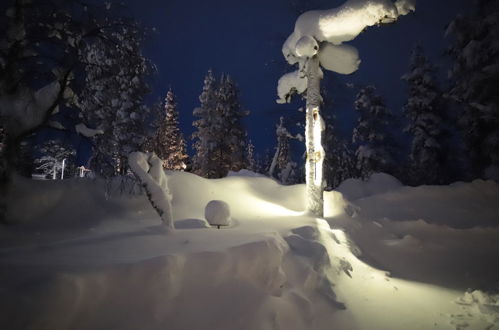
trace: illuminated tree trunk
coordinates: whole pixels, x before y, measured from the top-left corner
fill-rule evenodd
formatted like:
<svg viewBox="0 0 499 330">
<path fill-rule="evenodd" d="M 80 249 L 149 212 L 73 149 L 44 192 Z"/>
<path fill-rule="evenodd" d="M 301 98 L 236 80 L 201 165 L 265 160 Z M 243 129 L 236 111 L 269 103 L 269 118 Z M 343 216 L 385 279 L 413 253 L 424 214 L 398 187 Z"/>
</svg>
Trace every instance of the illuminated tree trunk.
<svg viewBox="0 0 499 330">
<path fill-rule="evenodd" d="M 324 186 L 323 179 L 323 172 L 324 150 L 322 146 L 322 137 L 324 129 L 324 123 L 319 111 L 321 102 L 320 89 L 320 81 L 322 77 L 319 68 L 319 62 L 317 56 L 314 56 L 308 60 L 306 67 L 306 72 L 308 80 L 307 90 L 306 113 L 306 147 L 307 151 L 306 170 L 306 183 L 307 211 L 318 217 L 323 217 L 324 202 L 323 197 Z"/>
</svg>

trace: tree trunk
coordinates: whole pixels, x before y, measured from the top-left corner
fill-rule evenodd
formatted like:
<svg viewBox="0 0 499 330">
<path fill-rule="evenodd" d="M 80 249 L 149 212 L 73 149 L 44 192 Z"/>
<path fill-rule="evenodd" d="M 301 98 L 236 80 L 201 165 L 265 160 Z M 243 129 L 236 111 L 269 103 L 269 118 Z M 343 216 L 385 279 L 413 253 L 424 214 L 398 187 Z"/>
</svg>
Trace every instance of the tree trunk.
<svg viewBox="0 0 499 330">
<path fill-rule="evenodd" d="M 307 211 L 316 216 L 322 218 L 324 214 L 324 208 L 323 193 L 324 189 L 323 176 L 323 170 L 324 150 L 322 146 L 322 138 L 324 127 L 323 121 L 319 112 L 321 100 L 320 91 L 320 85 L 321 75 L 319 69 L 319 62 L 316 55 L 308 60 L 306 67 L 307 78 L 308 78 L 306 101 L 306 147 L 307 151 L 306 170 L 306 184 L 307 206 Z"/>
</svg>

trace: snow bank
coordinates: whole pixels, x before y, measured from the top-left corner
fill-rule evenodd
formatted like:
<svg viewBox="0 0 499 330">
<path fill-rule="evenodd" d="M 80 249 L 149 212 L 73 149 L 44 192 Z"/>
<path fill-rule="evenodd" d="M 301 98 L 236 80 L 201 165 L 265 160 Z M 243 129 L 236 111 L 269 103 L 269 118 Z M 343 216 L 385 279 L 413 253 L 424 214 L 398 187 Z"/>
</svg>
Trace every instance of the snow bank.
<svg viewBox="0 0 499 330">
<path fill-rule="evenodd" d="M 354 185 L 346 181 L 337 189 L 343 192 L 345 197 L 350 200 L 359 199 L 353 203 L 360 208 L 364 213 L 374 220 L 387 218 L 398 221 L 417 220 L 421 219 L 433 224 L 445 225 L 456 228 L 469 228 L 477 226 L 499 226 L 499 185 L 492 181 L 476 180 L 470 183 L 456 183 L 449 186 L 433 186 L 403 187 L 394 181 L 385 180 L 379 181 L 377 186 L 372 184 L 371 179 L 365 184 Z"/>
<path fill-rule="evenodd" d="M 230 329 L 253 329 L 270 328 L 273 321 L 260 306 L 273 296 L 281 296 L 286 279 L 282 266 L 284 256 L 287 251 L 287 244 L 276 235 L 270 235 L 259 241 L 232 247 L 226 251 L 212 252 L 198 252 L 190 254 L 162 256 L 136 263 L 105 266 L 83 272 L 65 267 L 63 272 L 46 272 L 43 279 L 30 288 L 3 291 L 0 301 L 3 310 L 2 315 L 10 315 L 9 329 L 23 328 L 27 325 L 40 330 L 77 329 Z M 15 280 L 19 284 L 29 282 L 29 277 Z M 8 296 L 10 305 L 4 304 Z M 294 308 L 295 315 L 300 312 Z M 4 322 L 0 317 L 0 325 Z M 26 311 L 30 314 L 27 318 Z"/>
<path fill-rule="evenodd" d="M 479 290 L 467 291 L 463 296 L 458 298 L 455 302 L 461 307 L 463 313 L 451 314 L 452 320 L 451 324 L 457 328 L 484 329 L 494 329 L 499 323 L 499 295 L 490 294 Z"/>
<path fill-rule="evenodd" d="M 497 296 L 490 293 L 496 286 L 499 269 L 499 226 L 483 228 L 497 212 L 499 186 L 491 181 L 478 181 L 442 187 L 403 187 L 391 177 L 381 174 L 374 175 L 368 182 L 352 181 L 344 182 L 342 191 L 327 192 L 325 196 L 327 222 L 304 214 L 304 185 L 283 186 L 265 177 L 239 176 L 210 180 L 185 172 L 167 172 L 168 186 L 172 193 L 172 217 L 179 229 L 174 235 L 165 235 L 158 223 L 158 216 L 144 195 L 111 194 L 109 199 L 104 199 L 104 184 L 98 180 L 36 181 L 16 178 L 7 203 L 16 207 L 13 213 L 23 224 L 0 227 L 0 328 L 73 329 L 166 329 L 350 329 L 446 329 L 453 327 L 485 328 L 496 322 Z M 220 199 L 230 205 L 232 215 L 239 223 L 224 230 L 209 229 L 203 219 L 206 203 Z M 469 215 L 476 227 L 459 229 L 450 227 L 460 213 Z M 355 218 L 348 215 L 350 207 L 356 212 Z M 482 290 L 466 292 L 467 287 Z"/>
<path fill-rule="evenodd" d="M 384 173 L 373 173 L 367 181 L 364 181 L 360 179 L 348 179 L 343 182 L 338 186 L 336 190 L 342 193 L 345 198 L 351 201 L 373 195 L 379 194 L 393 190 L 395 190 L 402 187 L 402 184 L 394 177 Z"/>
</svg>

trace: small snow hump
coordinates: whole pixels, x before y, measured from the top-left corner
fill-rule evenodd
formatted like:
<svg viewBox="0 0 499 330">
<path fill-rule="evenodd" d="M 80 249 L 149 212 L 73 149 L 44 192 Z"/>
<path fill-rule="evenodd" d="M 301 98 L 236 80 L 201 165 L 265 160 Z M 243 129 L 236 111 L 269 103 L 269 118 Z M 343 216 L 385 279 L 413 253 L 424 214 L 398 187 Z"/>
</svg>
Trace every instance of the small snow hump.
<svg viewBox="0 0 499 330">
<path fill-rule="evenodd" d="M 231 223 L 230 207 L 226 202 L 219 200 L 212 200 L 206 205 L 205 210 L 205 217 L 209 224 L 213 226 L 221 227 L 219 226 L 229 226 Z"/>
</svg>

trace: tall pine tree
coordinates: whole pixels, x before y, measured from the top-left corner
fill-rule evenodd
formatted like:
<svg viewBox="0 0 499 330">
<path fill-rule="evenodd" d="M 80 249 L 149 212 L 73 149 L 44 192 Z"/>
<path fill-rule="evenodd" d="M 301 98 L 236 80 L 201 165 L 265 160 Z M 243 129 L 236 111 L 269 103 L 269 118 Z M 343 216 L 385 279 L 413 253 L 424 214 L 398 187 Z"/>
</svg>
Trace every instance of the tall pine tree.
<svg viewBox="0 0 499 330">
<path fill-rule="evenodd" d="M 499 180 L 499 42 L 499 3 L 494 0 L 478 0 L 475 14 L 465 17 L 459 16 L 449 24 L 446 34 L 453 37 L 452 43 L 447 52 L 453 60 L 453 66 L 450 72 L 452 86 L 449 92 L 450 97 L 459 103 L 461 107 L 459 122 L 462 132 L 466 153 L 470 160 L 470 178 L 487 176 Z"/>
<path fill-rule="evenodd" d="M 202 93 L 199 97 L 200 103 L 200 107 L 194 109 L 193 115 L 199 118 L 192 123 L 196 130 L 192 135 L 193 147 L 195 150 L 195 154 L 193 158 L 193 172 L 201 176 L 209 178 L 218 178 L 223 177 L 226 173 L 226 169 L 219 167 L 218 155 L 220 155 L 221 127 L 220 116 L 218 116 L 216 111 L 217 101 L 217 93 L 218 85 L 211 69 L 205 77 Z"/>
<path fill-rule="evenodd" d="M 358 114 L 357 126 L 354 128 L 352 140 L 354 144 L 357 148 L 355 153 L 356 157 L 356 167 L 360 175 L 363 179 L 367 179 L 371 174 L 377 172 L 394 173 L 394 150 L 395 144 L 389 133 L 390 124 L 394 117 L 387 108 L 383 99 L 377 92 L 376 88 L 371 85 L 361 89 L 356 98 L 355 103 L 355 108 Z"/>
<path fill-rule="evenodd" d="M 242 125 L 242 118 L 247 115 L 248 111 L 242 111 L 236 86 L 229 76 L 222 76 L 218 84 L 215 79 L 211 69 L 205 78 L 202 92 L 200 96 L 200 107 L 194 109 L 194 116 L 200 118 L 192 124 L 197 128 L 192 137 L 194 141 L 193 145 L 196 152 L 193 161 L 193 171 L 199 175 L 209 178 L 218 178 L 226 176 L 229 170 L 238 171 L 246 167 L 246 133 Z"/>
<path fill-rule="evenodd" d="M 165 99 L 163 111 L 159 114 L 159 121 L 156 133 L 148 144 L 147 148 L 151 151 L 155 152 L 159 158 L 163 160 L 163 168 L 171 170 L 185 170 L 188 159 L 188 156 L 186 152 L 186 144 L 181 131 L 179 127 L 177 105 L 175 101 L 175 96 L 172 90 L 170 88 Z"/>
<path fill-rule="evenodd" d="M 420 46 L 416 46 L 412 53 L 408 72 L 400 78 L 408 83 L 408 99 L 403 109 L 409 123 L 405 130 L 411 135 L 412 140 L 409 158 L 409 183 L 416 185 L 427 184 L 441 184 L 447 181 L 445 137 L 443 118 L 445 114 L 445 103 L 442 97 L 442 93 L 435 82 L 435 68 L 424 55 Z"/>
</svg>

